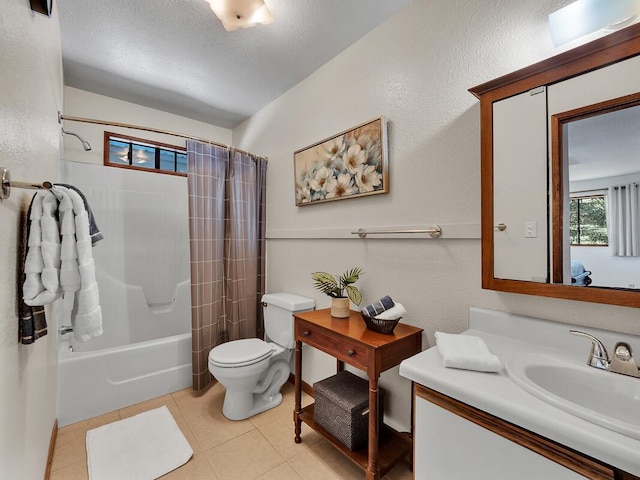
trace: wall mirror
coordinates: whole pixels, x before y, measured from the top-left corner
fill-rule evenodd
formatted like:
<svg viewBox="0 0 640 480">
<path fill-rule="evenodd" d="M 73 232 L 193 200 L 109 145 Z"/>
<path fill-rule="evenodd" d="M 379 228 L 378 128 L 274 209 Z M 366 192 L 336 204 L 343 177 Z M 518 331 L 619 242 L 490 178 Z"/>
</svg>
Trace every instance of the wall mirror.
<svg viewBox="0 0 640 480">
<path fill-rule="evenodd" d="M 639 220 L 640 198 L 638 192 L 640 180 L 640 92 L 552 116 L 551 125 L 552 145 L 557 146 L 552 152 L 552 170 L 553 191 L 559 193 L 552 201 L 554 283 L 583 287 L 588 286 L 640 291 L 640 226 Z"/>
<path fill-rule="evenodd" d="M 622 191 L 625 197 L 640 181 L 640 159 L 628 163 L 628 152 L 640 152 L 640 75 L 632 75 L 620 93 L 608 90 L 608 81 L 600 75 L 607 74 L 620 79 L 619 66 L 635 62 L 640 66 L 640 25 L 634 25 L 546 60 L 470 89 L 480 101 L 481 124 L 482 240 L 482 284 L 484 289 L 627 306 L 640 308 L 640 282 L 632 271 L 640 272 L 640 256 L 610 253 L 626 230 L 612 230 L 612 216 L 627 216 L 629 207 L 617 207 L 613 203 L 613 194 Z M 574 91 L 582 92 L 579 99 L 572 98 Z"/>
</svg>

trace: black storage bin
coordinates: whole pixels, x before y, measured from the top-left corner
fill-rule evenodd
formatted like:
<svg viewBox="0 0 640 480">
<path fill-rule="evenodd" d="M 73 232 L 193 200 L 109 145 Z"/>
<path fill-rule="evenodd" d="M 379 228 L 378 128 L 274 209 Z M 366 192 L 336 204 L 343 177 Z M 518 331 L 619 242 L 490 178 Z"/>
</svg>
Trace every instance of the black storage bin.
<svg viewBox="0 0 640 480">
<path fill-rule="evenodd" d="M 369 410 L 369 390 L 367 381 L 347 371 L 342 371 L 335 375 L 313 384 L 315 398 L 314 415 L 314 421 L 341 443 L 351 450 L 356 450 L 367 444 L 368 434 Z M 381 427 L 383 419 L 384 395 L 380 388 L 379 393 L 379 424 Z"/>
</svg>

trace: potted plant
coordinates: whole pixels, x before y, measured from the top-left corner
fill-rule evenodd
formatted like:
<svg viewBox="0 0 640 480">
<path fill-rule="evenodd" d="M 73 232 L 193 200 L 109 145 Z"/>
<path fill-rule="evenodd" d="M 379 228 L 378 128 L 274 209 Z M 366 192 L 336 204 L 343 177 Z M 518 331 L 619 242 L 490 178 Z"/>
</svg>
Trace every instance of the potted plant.
<svg viewBox="0 0 640 480">
<path fill-rule="evenodd" d="M 332 298 L 331 311 L 331 316 L 341 318 L 345 318 L 349 317 L 349 299 L 356 305 L 360 304 L 362 300 L 362 295 L 359 289 L 353 285 L 359 278 L 363 271 L 358 267 L 354 267 L 337 277 L 327 272 L 314 272 L 311 274 L 314 281 L 314 286 L 322 292 Z"/>
</svg>

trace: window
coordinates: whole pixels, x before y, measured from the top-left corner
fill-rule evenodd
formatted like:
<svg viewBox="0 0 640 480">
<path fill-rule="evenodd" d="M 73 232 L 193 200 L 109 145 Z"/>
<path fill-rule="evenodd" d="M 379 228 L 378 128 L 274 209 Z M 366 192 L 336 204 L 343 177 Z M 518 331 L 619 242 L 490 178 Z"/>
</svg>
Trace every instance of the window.
<svg viewBox="0 0 640 480">
<path fill-rule="evenodd" d="M 570 242 L 572 246 L 608 246 L 608 240 L 606 218 L 606 208 L 604 195 L 597 195 L 585 197 L 576 197 L 570 199 L 569 221 L 570 225 Z"/>
<path fill-rule="evenodd" d="M 104 159 L 104 165 L 111 166 L 129 168 L 140 170 L 149 170 L 163 173 L 187 176 L 187 156 L 185 148 L 113 133 L 105 132 Z"/>
</svg>

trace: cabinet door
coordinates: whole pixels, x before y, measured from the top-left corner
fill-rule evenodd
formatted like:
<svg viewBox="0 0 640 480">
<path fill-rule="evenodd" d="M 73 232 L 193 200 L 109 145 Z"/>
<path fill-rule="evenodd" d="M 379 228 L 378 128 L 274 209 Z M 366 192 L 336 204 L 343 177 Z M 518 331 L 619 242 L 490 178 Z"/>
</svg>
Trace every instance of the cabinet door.
<svg viewBox="0 0 640 480">
<path fill-rule="evenodd" d="M 416 397 L 414 441 L 414 468 L 416 480 L 442 479 L 453 480 L 483 479 L 500 480 L 538 480 L 542 479 L 565 480 L 574 480 L 587 478 L 501 436 L 444 409 L 420 397 Z"/>
<path fill-rule="evenodd" d="M 546 91 L 545 86 L 493 103 L 494 224 L 506 224 L 505 230 L 494 229 L 494 278 L 543 282 L 548 281 L 548 243 L 547 192 L 548 186 Z"/>
</svg>

